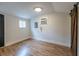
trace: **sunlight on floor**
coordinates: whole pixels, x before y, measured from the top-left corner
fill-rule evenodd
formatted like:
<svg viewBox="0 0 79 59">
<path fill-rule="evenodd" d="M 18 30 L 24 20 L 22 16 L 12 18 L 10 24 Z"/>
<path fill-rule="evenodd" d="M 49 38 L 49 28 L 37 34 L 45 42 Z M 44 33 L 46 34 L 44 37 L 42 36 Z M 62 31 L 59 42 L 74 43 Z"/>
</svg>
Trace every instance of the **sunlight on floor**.
<svg viewBox="0 0 79 59">
<path fill-rule="evenodd" d="M 28 47 L 24 46 L 20 48 L 16 55 L 19 56 L 28 56 L 30 51 Z"/>
</svg>

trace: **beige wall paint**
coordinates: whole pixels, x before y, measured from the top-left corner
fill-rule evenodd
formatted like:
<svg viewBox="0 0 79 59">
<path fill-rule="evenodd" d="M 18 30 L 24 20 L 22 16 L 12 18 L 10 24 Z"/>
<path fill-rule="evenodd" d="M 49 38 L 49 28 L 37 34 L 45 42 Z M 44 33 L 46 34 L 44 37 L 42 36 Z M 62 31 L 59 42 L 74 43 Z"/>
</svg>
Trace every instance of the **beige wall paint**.
<svg viewBox="0 0 79 59">
<path fill-rule="evenodd" d="M 32 19 L 31 22 L 31 24 L 32 36 L 35 40 L 36 39 L 49 42 L 62 45 L 69 47 L 71 46 L 71 22 L 70 17 L 64 14 L 60 13 L 53 13 L 51 14 L 43 15 Z M 40 19 L 44 17 L 48 18 L 47 19 L 47 25 L 41 25 L 40 23 Z M 38 25 L 39 28 L 34 28 L 34 22 L 38 22 L 39 27 Z M 41 26 L 43 30 L 42 31 L 41 33 L 40 28 Z"/>
</svg>

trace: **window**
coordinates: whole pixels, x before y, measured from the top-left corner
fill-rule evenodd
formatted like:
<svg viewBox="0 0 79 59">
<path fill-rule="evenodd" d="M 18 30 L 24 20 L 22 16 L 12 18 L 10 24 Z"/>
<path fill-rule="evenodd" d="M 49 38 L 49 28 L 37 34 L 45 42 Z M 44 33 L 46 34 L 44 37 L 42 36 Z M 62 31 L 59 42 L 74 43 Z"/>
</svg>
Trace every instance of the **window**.
<svg viewBox="0 0 79 59">
<path fill-rule="evenodd" d="M 19 23 L 19 28 L 26 28 L 26 21 L 22 20 L 20 20 Z"/>
</svg>

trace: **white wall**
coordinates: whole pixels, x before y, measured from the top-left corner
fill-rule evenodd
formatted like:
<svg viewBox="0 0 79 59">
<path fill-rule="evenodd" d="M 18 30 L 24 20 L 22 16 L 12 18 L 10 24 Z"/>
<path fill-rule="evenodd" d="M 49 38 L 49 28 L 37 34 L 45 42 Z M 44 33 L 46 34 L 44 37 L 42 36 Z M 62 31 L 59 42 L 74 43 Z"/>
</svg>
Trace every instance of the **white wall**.
<svg viewBox="0 0 79 59">
<path fill-rule="evenodd" d="M 71 41 L 70 38 L 71 40 L 71 29 L 70 25 L 71 27 L 71 22 L 69 21 L 72 21 L 68 18 L 70 17 L 66 15 L 61 13 L 62 14 L 58 13 L 52 13 L 54 14 L 49 14 L 40 16 L 32 19 L 31 21 L 31 25 L 32 35 L 34 39 L 40 40 L 52 43 L 63 45 L 68 47 L 72 46 L 70 45 Z M 47 25 L 40 25 L 40 19 L 44 17 L 48 18 L 47 19 Z M 39 28 L 34 28 L 34 22 L 38 22 Z M 43 29 L 42 32 L 40 31 L 40 27 L 44 28 Z"/>
<path fill-rule="evenodd" d="M 30 20 L 26 19 L 22 19 L 15 16 L 10 15 L 0 12 L 2 14 L 5 16 L 5 46 L 7 46 L 18 42 L 26 39 L 30 38 L 31 36 L 30 24 Z M 26 22 L 26 28 L 23 29 L 19 28 L 19 20 L 25 20 Z"/>
<path fill-rule="evenodd" d="M 27 39 L 31 37 L 30 26 L 30 20 L 22 19 L 14 16 L 6 15 L 5 16 L 5 40 L 6 38 L 5 44 L 8 45 L 21 41 L 25 39 Z M 19 28 L 19 20 L 25 20 L 26 22 L 26 28 L 22 29 L 23 28 Z"/>
<path fill-rule="evenodd" d="M 4 14 L 5 16 L 5 44 L 6 46 L 17 42 L 28 38 L 31 37 L 31 33 L 32 30 L 32 35 L 34 39 L 35 37 L 35 39 L 44 41 L 48 42 L 62 45 L 70 47 L 71 45 L 70 46 L 71 40 L 69 39 L 71 39 L 70 35 L 71 37 L 71 26 L 70 28 L 71 24 L 69 17 L 69 16 L 66 15 L 61 13 L 62 14 L 58 13 L 54 13 L 52 14 L 42 15 L 38 17 L 32 19 L 31 22 L 31 30 L 30 32 L 30 20 L 26 20 L 26 26 L 28 26 L 24 29 L 20 29 L 18 23 L 20 19 L 20 18 L 13 16 Z M 44 17 L 47 17 L 47 25 L 40 25 L 40 19 Z M 35 29 L 37 28 L 34 28 L 34 22 L 38 21 L 36 22 L 38 22 L 39 28 Z M 40 27 L 44 28 L 43 29 L 42 32 L 40 31 Z M 26 19 L 21 19 L 24 20 Z"/>
</svg>

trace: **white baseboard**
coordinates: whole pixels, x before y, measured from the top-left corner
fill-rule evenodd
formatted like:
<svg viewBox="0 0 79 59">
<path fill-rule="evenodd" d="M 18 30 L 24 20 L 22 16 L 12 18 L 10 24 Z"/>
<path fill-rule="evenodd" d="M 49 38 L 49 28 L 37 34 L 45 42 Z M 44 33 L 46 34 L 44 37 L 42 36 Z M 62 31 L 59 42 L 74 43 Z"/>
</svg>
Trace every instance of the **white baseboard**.
<svg viewBox="0 0 79 59">
<path fill-rule="evenodd" d="M 32 37 L 27 37 L 27 38 L 20 40 L 14 41 L 7 43 L 5 43 L 5 47 L 8 46 L 9 46 L 16 43 L 20 42 L 27 39 L 31 38 Z"/>
<path fill-rule="evenodd" d="M 59 42 L 55 42 L 48 40 L 35 37 L 33 37 L 33 39 L 42 41 L 55 44 L 67 47 L 71 48 L 70 47 L 70 45 Z"/>
<path fill-rule="evenodd" d="M 60 42 L 55 42 L 48 40 L 35 37 L 28 37 L 26 38 L 21 40 L 15 41 L 10 42 L 5 44 L 5 46 L 8 46 L 19 42 L 25 40 L 29 38 L 33 38 L 33 39 L 42 41 L 50 43 L 56 44 L 68 47 L 70 48 L 70 45 L 65 44 Z"/>
</svg>

